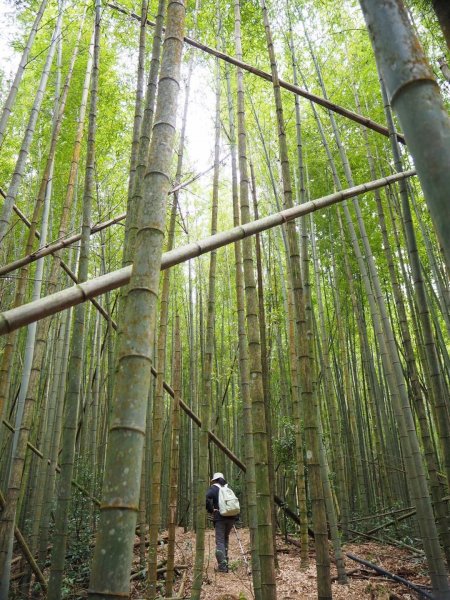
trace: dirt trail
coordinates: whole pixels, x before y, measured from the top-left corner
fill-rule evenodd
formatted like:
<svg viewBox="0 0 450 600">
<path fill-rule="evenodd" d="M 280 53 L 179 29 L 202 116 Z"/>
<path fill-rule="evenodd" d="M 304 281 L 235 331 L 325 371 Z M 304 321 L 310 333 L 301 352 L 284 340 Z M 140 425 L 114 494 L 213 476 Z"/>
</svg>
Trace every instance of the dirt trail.
<svg viewBox="0 0 450 600">
<path fill-rule="evenodd" d="M 205 567 L 201 600 L 253 600 L 251 576 L 247 575 L 247 570 L 235 533 L 231 533 L 229 550 L 230 572 L 226 574 L 216 572 L 214 530 L 207 530 L 205 541 Z M 300 562 L 299 549 L 293 545 L 287 544 L 280 538 L 278 542 L 277 600 L 313 600 L 317 599 L 316 572 L 313 549 L 310 553 L 310 565 L 306 571 L 299 571 Z M 387 581 L 347 558 L 346 569 L 354 572 L 346 586 L 333 582 L 333 600 L 359 600 L 363 599 L 378 600 L 413 600 L 418 596 L 403 586 Z M 406 551 L 390 546 L 372 543 L 348 544 L 343 550 L 370 561 L 419 585 L 426 585 L 430 582 L 424 574 L 426 569 L 422 561 Z M 188 566 L 183 597 L 189 598 L 193 571 L 193 559 L 195 551 L 195 535 L 191 532 L 185 533 L 179 527 L 176 538 L 176 564 Z M 240 529 L 238 531 L 248 562 L 250 547 L 248 529 Z M 142 583 L 136 582 L 132 598 L 143 598 Z M 160 549 L 160 559 L 165 558 L 166 544 Z M 181 580 L 180 576 L 174 589 L 176 595 Z M 336 576 L 336 570 L 332 565 L 332 576 Z"/>
</svg>

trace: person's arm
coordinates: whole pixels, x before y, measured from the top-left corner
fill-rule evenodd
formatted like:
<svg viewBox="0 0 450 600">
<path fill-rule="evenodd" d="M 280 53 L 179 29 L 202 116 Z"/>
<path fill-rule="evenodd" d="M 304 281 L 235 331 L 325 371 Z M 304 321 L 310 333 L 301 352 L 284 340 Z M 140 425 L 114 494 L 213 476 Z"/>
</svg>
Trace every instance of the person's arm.
<svg viewBox="0 0 450 600">
<path fill-rule="evenodd" d="M 206 508 L 207 512 L 212 514 L 214 511 L 214 488 L 210 487 L 207 492 L 206 495 Z"/>
</svg>

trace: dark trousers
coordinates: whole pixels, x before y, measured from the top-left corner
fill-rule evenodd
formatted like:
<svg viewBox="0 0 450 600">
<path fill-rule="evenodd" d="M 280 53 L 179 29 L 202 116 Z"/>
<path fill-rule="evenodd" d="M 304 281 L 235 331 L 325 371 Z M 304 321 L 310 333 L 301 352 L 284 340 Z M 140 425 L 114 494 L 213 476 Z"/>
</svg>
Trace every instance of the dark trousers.
<svg viewBox="0 0 450 600">
<path fill-rule="evenodd" d="M 235 520 L 234 518 L 222 518 L 215 520 L 214 524 L 215 528 L 216 548 L 215 554 L 218 564 L 219 571 L 228 571 L 228 548 L 229 536 L 234 524 Z"/>
</svg>

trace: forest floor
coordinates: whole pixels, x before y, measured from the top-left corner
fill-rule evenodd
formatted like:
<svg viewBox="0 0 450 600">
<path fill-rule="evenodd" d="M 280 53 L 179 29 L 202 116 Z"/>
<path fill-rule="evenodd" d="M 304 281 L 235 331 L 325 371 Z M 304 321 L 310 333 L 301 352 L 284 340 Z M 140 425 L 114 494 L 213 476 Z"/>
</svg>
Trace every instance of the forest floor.
<svg viewBox="0 0 450 600">
<path fill-rule="evenodd" d="M 230 572 L 225 574 L 216 572 L 214 530 L 207 530 L 205 542 L 205 567 L 201 599 L 206 600 L 249 600 L 253 599 L 251 578 L 248 574 L 235 532 L 231 531 L 229 552 L 230 564 Z M 417 593 L 398 583 L 385 579 L 366 567 L 346 558 L 346 569 L 350 574 L 347 585 L 341 585 L 334 581 L 332 586 L 333 598 L 337 600 L 358 600 L 362 599 L 381 600 L 413 599 L 418 598 Z M 277 541 L 277 552 L 279 567 L 277 571 L 277 600 L 317 599 L 316 571 L 313 548 L 310 551 L 310 564 L 308 570 L 300 571 L 300 549 L 292 544 L 287 544 L 280 535 Z M 370 542 L 346 544 L 343 548 L 344 553 L 349 552 L 420 586 L 430 585 L 424 561 L 408 551 L 392 546 Z M 183 597 L 188 599 L 193 575 L 193 559 L 195 548 L 195 535 L 178 528 L 176 536 L 176 547 L 175 564 L 188 567 L 180 570 L 173 596 L 177 595 L 183 580 Z M 238 533 L 248 561 L 250 562 L 250 545 L 248 529 L 239 529 Z M 144 598 L 144 581 L 133 580 L 132 599 Z M 164 560 L 167 547 L 166 543 L 160 547 L 159 560 Z M 136 555 L 135 571 L 139 570 L 139 559 Z M 332 564 L 332 577 L 336 576 L 336 568 Z"/>
</svg>

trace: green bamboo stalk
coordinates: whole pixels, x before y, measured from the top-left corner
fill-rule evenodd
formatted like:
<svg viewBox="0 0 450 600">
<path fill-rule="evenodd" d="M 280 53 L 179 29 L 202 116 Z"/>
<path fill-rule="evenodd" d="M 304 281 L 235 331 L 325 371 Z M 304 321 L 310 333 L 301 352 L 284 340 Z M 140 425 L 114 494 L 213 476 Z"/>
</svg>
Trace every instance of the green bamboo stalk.
<svg viewBox="0 0 450 600">
<path fill-rule="evenodd" d="M 21 184 L 29 152 L 34 135 L 36 125 L 46 88 L 57 45 L 56 43 L 61 31 L 63 11 L 59 10 L 58 16 L 37 91 L 15 167 L 13 175 L 4 201 L 0 223 L 0 245 L 5 236 L 11 215 L 13 205 Z M 5 405 L 9 392 L 11 369 L 17 338 L 15 334 L 7 339 L 4 349 L 0 369 L 0 416 L 4 417 Z M 21 294 L 16 293 L 16 304 L 20 305 L 23 301 L 23 288 Z M 19 290 L 24 287 L 27 279 L 21 279 L 19 283 Z M 6 496 L 7 511 L 9 502 Z M 3 561 L 0 555 L 0 563 Z"/>
<path fill-rule="evenodd" d="M 253 434 L 251 411 L 250 382 L 248 347 L 245 326 L 245 309 L 244 280 L 242 258 L 242 246 L 239 241 L 234 244 L 235 261 L 236 303 L 238 328 L 239 376 L 239 386 L 243 407 L 244 454 L 247 467 L 246 478 L 248 518 L 251 540 L 252 572 L 253 588 L 256 600 L 261 600 L 261 581 L 260 564 L 258 551 L 257 508 Z M 238 226 L 240 222 L 239 195 L 238 184 L 236 134 L 235 120 L 229 68 L 227 64 L 226 77 L 230 134 L 232 181 L 233 225 Z M 238 11 L 236 15 L 236 6 L 235 5 L 235 18 L 241 18 Z"/>
<path fill-rule="evenodd" d="M 439 88 L 401 0 L 379 2 L 372 0 L 359 0 L 367 24 L 373 46 L 387 90 L 391 105 L 397 114 L 405 135 L 408 147 L 414 161 L 430 213 L 443 253 L 448 273 L 450 273 L 450 212 L 448 208 L 448 191 L 450 184 L 450 118 L 442 100 Z"/>
<path fill-rule="evenodd" d="M 144 101 L 145 67 L 146 39 L 146 31 L 145 22 L 148 12 L 148 0 L 142 0 L 141 5 L 141 15 L 143 15 L 140 26 L 137 77 L 135 106 L 130 162 L 128 188 L 128 202 L 130 202 L 130 198 L 133 193 L 140 140 L 141 125 L 143 117 Z"/>
<path fill-rule="evenodd" d="M 3 206 L 2 212 L 0 216 L 0 245 L 2 243 L 7 231 L 13 208 L 13 205 L 21 184 L 28 156 L 45 92 L 57 45 L 56 43 L 60 35 L 62 20 L 62 11 L 59 11 L 59 15 L 53 32 L 51 41 L 40 80 L 39 85 L 30 114 L 22 144 L 16 163 L 14 171 Z"/>
<path fill-rule="evenodd" d="M 329 353 L 328 348 L 328 338 L 325 325 L 325 313 L 323 303 L 322 289 L 316 244 L 316 238 L 314 224 L 312 224 L 311 241 L 312 239 L 312 255 L 314 266 L 315 282 L 318 311 L 318 324 L 319 330 L 318 334 L 322 347 L 322 367 L 326 405 L 329 411 L 330 425 L 330 430 L 332 442 L 332 451 L 335 457 L 336 471 L 335 487 L 339 503 L 343 534 L 347 535 L 346 531 L 348 527 L 349 513 L 349 507 L 343 449 L 344 444 L 341 435 L 341 429 L 338 417 L 335 394 L 333 386 Z"/>
<path fill-rule="evenodd" d="M 26 67 L 28 62 L 29 55 L 43 15 L 47 4 L 47 0 L 42 0 L 34 21 L 24 49 L 21 58 L 15 77 L 2 110 L 0 121 L 0 149 L 3 143 L 8 120 L 13 109 L 18 90 Z"/>
<path fill-rule="evenodd" d="M 33 402 L 24 396 L 21 410 L 18 414 L 18 420 L 16 424 L 18 432 L 13 445 L 11 466 L 5 503 L 0 522 L 0 572 L 2 576 L 2 594 L 8 594 L 10 563 L 16 511 L 24 469 L 27 444 L 32 422 L 32 416 Z M 21 180 L 38 115 L 56 48 L 56 42 L 61 29 L 63 13 L 62 7 L 58 12 L 58 16 L 37 94 L 24 139 L 8 194 L 4 204 L 2 218 L 9 208 L 9 202 L 17 192 Z M 3 374 L 0 396 L 0 415 L 3 415 L 3 403 L 7 395 L 14 348 L 17 338 L 17 334 L 13 334 L 8 337 L 2 360 L 2 371 L 7 370 Z M 21 305 L 20 296 L 21 291 L 23 296 L 26 280 L 20 280 L 16 292 L 16 303 Z M 0 231 L 3 222 L 0 218 Z M 8 224 L 9 216 L 6 221 L 5 228 Z M 0 232 L 0 239 L 4 235 Z"/>
<path fill-rule="evenodd" d="M 320 467 L 320 452 L 317 401 L 312 389 L 312 376 L 313 368 L 311 307 L 308 288 L 309 284 L 309 275 L 308 262 L 304 263 L 303 279 L 300 264 L 300 248 L 297 231 L 294 224 L 290 223 L 287 228 L 290 271 L 297 327 L 296 331 L 297 341 L 302 403 L 304 408 L 304 422 L 310 498 L 312 503 L 312 514 L 315 539 L 318 598 L 324 600 L 331 598 L 331 584 L 326 511 Z M 283 184 L 284 207 L 293 207 L 291 178 L 283 112 L 283 107 L 276 60 L 271 31 L 265 0 L 260 0 L 263 16 L 271 69 L 278 128 L 279 152 Z M 301 139 L 297 138 L 298 150 L 301 150 Z M 299 165 L 302 169 L 302 159 L 300 151 Z M 309 254 L 304 248 L 305 260 Z"/>
<path fill-rule="evenodd" d="M 68 513 L 71 496 L 77 426 L 83 365 L 83 351 L 85 332 L 86 310 L 80 305 L 74 312 L 71 353 L 69 361 L 62 434 L 61 471 L 55 518 L 55 531 L 52 551 L 48 595 L 49 600 L 56 600 L 60 599 L 64 568 L 66 548 L 68 543 Z M 83 197 L 82 234 L 77 277 L 79 281 L 86 281 L 88 277 L 91 217 L 92 207 L 95 190 L 95 151 L 100 50 L 101 2 L 97 0 L 95 7 L 93 68 L 92 73 L 85 177 Z"/>
<path fill-rule="evenodd" d="M 171 597 L 173 592 L 174 574 L 175 531 L 177 522 L 176 518 L 177 514 L 177 497 L 179 470 L 179 459 L 180 411 L 179 402 L 181 395 L 182 380 L 181 365 L 181 351 L 180 328 L 179 315 L 176 313 L 175 320 L 174 361 L 174 379 L 173 383 L 174 391 L 174 399 L 172 407 L 171 440 L 171 461 L 170 484 L 169 509 L 168 540 L 167 560 L 166 583 L 166 596 Z"/>
<path fill-rule="evenodd" d="M 259 501 L 257 505 L 258 529 L 258 548 L 261 572 L 261 599 L 266 600 L 276 599 L 275 565 L 274 554 L 272 511 L 269 482 L 267 433 L 264 402 L 259 325 L 259 311 L 253 260 L 252 240 L 245 239 L 242 246 L 245 292 L 247 335 L 249 350 L 250 392 L 252 407 L 252 421 L 255 462 L 256 492 Z M 241 224 L 246 224 L 250 222 L 248 165 L 247 158 L 243 72 L 238 68 L 237 73 L 238 144 L 240 181 Z M 238 59 L 242 58 L 240 4 L 239 0 L 235 0 L 235 49 Z"/>
<path fill-rule="evenodd" d="M 130 170 L 130 181 L 125 228 L 125 236 L 123 262 L 123 266 L 131 265 L 133 259 L 135 238 L 138 226 L 136 221 L 144 195 L 143 185 L 147 170 L 152 129 L 157 89 L 158 75 L 160 67 L 162 35 L 167 3 L 167 0 L 158 0 L 158 10 L 152 44 L 152 52 L 146 92 L 144 113 L 141 120 L 139 132 L 140 134 L 138 148 L 134 142 Z M 142 93 L 138 86 L 144 82 L 138 79 L 137 97 Z M 141 51 L 142 49 L 142 37 L 140 37 Z M 136 107 L 136 113 L 140 108 Z M 136 128 L 133 134 L 137 134 Z M 124 293 L 126 298 L 126 289 Z"/>
<path fill-rule="evenodd" d="M 123 336 L 119 353 L 115 392 L 106 460 L 103 496 L 90 582 L 89 597 L 96 599 L 128 595 L 134 536 L 138 506 L 148 392 L 150 384 L 152 350 L 155 326 L 156 306 L 164 231 L 166 198 L 170 182 L 169 175 L 173 148 L 185 14 L 184 2 L 177 0 L 169 0 L 167 12 L 167 25 L 163 51 L 156 112 L 150 149 L 148 168 L 145 177 L 145 200 L 137 220 L 139 229 L 136 235 L 135 255 L 124 317 Z"/>
<path fill-rule="evenodd" d="M 163 456 L 164 383 L 166 360 L 167 329 L 169 312 L 170 270 L 165 270 L 163 276 L 161 291 L 160 312 L 157 345 L 156 369 L 157 373 L 152 418 L 151 441 L 151 485 L 149 503 L 149 542 L 148 565 L 147 594 L 149 599 L 153 599 L 157 593 L 157 562 L 158 534 L 161 523 L 161 491 Z M 178 207 L 177 200 L 174 196 L 168 229 L 167 249 L 170 250 L 174 245 L 176 218 Z"/>
<path fill-rule="evenodd" d="M 259 318 L 261 347 L 261 359 L 266 425 L 267 429 L 269 461 L 268 463 L 270 494 L 272 498 L 275 491 L 275 477 L 272 440 L 273 436 L 272 412 L 270 391 L 269 370 L 267 352 L 267 341 L 263 278 L 261 241 L 258 233 L 255 237 L 255 252 L 257 279 Z M 259 217 L 256 184 L 254 173 L 253 165 L 250 161 L 251 190 L 252 194 L 254 217 L 256 221 Z M 272 503 L 272 522 L 276 524 L 276 508 L 274 503 Z M 276 529 L 274 526 L 273 531 L 273 543 L 275 549 L 276 547 Z M 278 569 L 277 555 L 275 551 L 275 564 Z"/>
<path fill-rule="evenodd" d="M 205 536 L 206 522 L 204 506 L 205 491 L 208 487 L 209 478 L 208 447 L 208 431 L 210 427 L 213 402 L 213 388 L 212 384 L 215 328 L 216 282 L 217 252 L 213 251 L 210 256 L 208 287 L 207 318 L 204 356 L 202 378 L 203 382 L 202 389 L 201 415 L 202 425 L 199 438 L 198 473 L 197 478 L 197 508 L 196 531 L 196 547 L 193 580 L 191 594 L 192 600 L 199 600 L 203 581 L 203 573 L 205 554 Z M 215 235 L 217 231 L 218 199 L 219 185 L 219 163 L 221 122 L 220 117 L 220 64 L 216 58 L 215 65 L 215 125 L 214 168 L 211 208 L 211 235 Z M 220 13 L 218 12 L 217 32 L 216 36 L 220 36 L 221 22 Z"/>
</svg>

